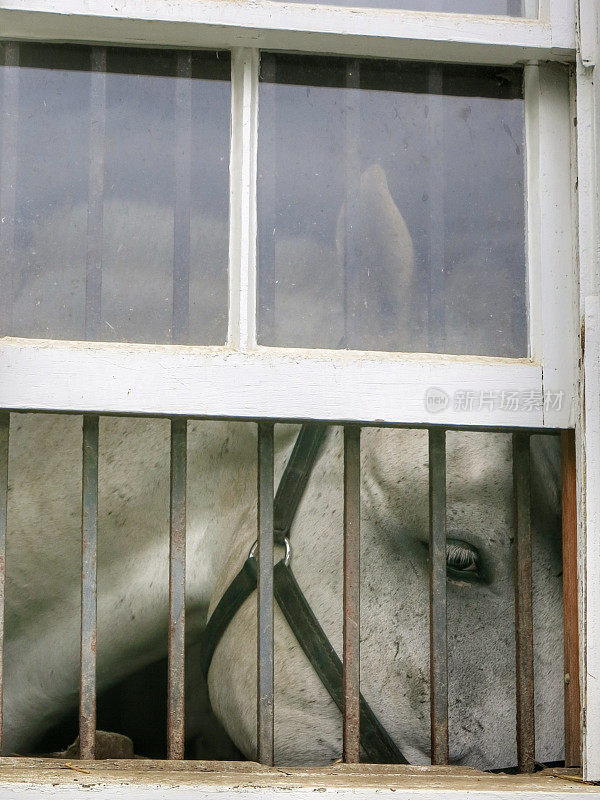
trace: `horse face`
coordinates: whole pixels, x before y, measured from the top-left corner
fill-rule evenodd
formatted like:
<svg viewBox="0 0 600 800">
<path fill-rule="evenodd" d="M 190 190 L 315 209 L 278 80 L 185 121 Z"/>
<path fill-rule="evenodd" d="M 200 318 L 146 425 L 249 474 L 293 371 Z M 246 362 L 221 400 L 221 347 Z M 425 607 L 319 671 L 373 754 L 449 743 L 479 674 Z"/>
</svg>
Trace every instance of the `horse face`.
<svg viewBox="0 0 600 800">
<path fill-rule="evenodd" d="M 511 443 L 510 434 L 447 433 L 448 462 L 447 561 L 450 733 L 451 761 L 486 768 L 515 765 L 514 528 Z M 429 618 L 427 434 L 423 431 L 368 429 L 363 430 L 361 505 L 361 689 L 369 704 L 411 763 L 429 762 Z M 556 490 L 547 479 L 557 454 L 547 442 L 533 447 L 533 535 L 538 759 L 560 759 L 561 647 L 560 547 L 555 503 Z M 337 652 L 341 653 L 342 615 L 342 444 L 340 431 L 331 434 L 311 479 L 292 532 L 292 568 L 310 604 Z M 341 751 L 341 717 L 305 659 L 280 613 L 276 612 L 276 759 L 281 763 L 322 763 L 339 758 Z M 255 606 L 252 598 L 236 616 L 216 654 L 208 681 L 213 705 L 239 747 L 251 756 L 255 751 Z M 229 576 L 224 575 L 216 594 L 223 592 Z"/>
</svg>

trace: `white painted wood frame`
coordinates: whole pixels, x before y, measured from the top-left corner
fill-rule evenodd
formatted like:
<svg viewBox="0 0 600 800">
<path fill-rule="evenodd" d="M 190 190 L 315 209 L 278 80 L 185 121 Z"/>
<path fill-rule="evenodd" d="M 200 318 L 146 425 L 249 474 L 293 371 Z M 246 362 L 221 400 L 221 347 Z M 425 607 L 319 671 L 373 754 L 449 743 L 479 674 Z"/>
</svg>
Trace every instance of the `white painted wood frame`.
<svg viewBox="0 0 600 800">
<path fill-rule="evenodd" d="M 583 717 L 582 732 L 584 779 L 600 781 L 600 426 L 600 232 L 598 223 L 600 175 L 600 89 L 596 74 L 599 54 L 600 8 L 596 0 L 580 0 L 578 34 L 579 42 L 576 78 L 578 205 L 578 248 L 580 292 L 579 313 L 584 334 L 582 382 L 580 388 L 580 403 L 576 431 L 578 471 L 578 521 L 580 605 L 580 665 Z"/>
<path fill-rule="evenodd" d="M 570 161 L 569 81 L 567 69 L 562 65 L 529 66 L 525 85 L 528 179 L 527 193 L 531 312 L 531 358 L 521 359 L 348 351 L 296 350 L 256 346 L 256 183 L 259 50 L 236 47 L 232 61 L 232 103 L 229 336 L 226 347 L 183 347 L 56 342 L 4 338 L 0 343 L 0 407 L 18 410 L 95 411 L 100 413 L 169 414 L 210 417 L 349 420 L 406 424 L 436 423 L 461 426 L 540 427 L 568 427 L 574 424 L 578 337 L 570 224 L 572 207 Z"/>
<path fill-rule="evenodd" d="M 567 69 L 544 62 L 576 62 L 575 1 L 541 0 L 538 20 L 272 3 L 266 0 L 52 0 L 0 0 L 0 36 L 5 39 L 232 49 L 232 107 L 229 334 L 227 346 L 217 348 L 37 341 L 6 338 L 0 341 L 0 408 L 215 417 L 350 420 L 393 423 L 509 427 L 577 427 L 580 513 L 582 613 L 583 698 L 587 721 L 584 731 L 584 767 L 586 778 L 600 780 L 600 607 L 597 593 L 585 593 L 585 586 L 600 586 L 600 335 L 598 324 L 597 172 L 592 156 L 599 146 L 595 127 L 600 106 L 590 75 L 597 53 L 597 1 L 580 0 L 582 18 L 577 88 L 578 176 L 571 163 L 573 129 Z M 474 63 L 526 64 L 527 196 L 531 358 L 517 359 L 260 348 L 255 344 L 256 266 L 256 172 L 259 49 Z M 468 390 L 494 398 L 510 392 L 531 400 L 512 412 L 487 400 L 467 413 L 454 406 L 455 392 Z M 576 254 L 582 265 L 581 298 L 591 296 L 587 304 L 585 417 L 579 388 L 580 320 L 584 302 L 578 308 Z M 98 796 L 150 797 L 167 795 L 166 789 L 130 786 L 97 788 Z M 530 791 L 481 791 L 478 798 L 531 797 Z M 553 392 L 564 392 L 560 407 L 543 405 Z M 64 788 L 44 786 L 44 796 L 63 796 Z M 438 406 L 425 402 L 432 387 L 440 392 Z M 3 796 L 20 796 L 21 787 L 2 787 Z M 439 789 L 419 790 L 420 797 L 439 797 Z M 580 796 L 579 787 L 564 786 L 564 793 Z M 208 789 L 200 789 L 185 796 L 208 796 Z M 466 796 L 467 792 L 445 790 L 443 795 Z M 579 178 L 578 205 L 574 200 L 575 178 Z M 375 789 L 360 796 L 382 796 Z M 72 788 L 73 798 L 87 790 Z M 351 793 L 329 789 L 328 794 Z"/>
<path fill-rule="evenodd" d="M 223 48 L 243 47 L 427 60 L 491 63 L 512 63 L 543 60 L 573 60 L 575 49 L 575 0 L 540 0 L 540 13 L 537 19 L 434 13 L 372 8 L 364 9 L 317 5 L 256 0 L 245 2 L 236 0 L 72 0 L 1 0 L 0 5 L 0 30 L 3 38 L 168 46 Z"/>
</svg>

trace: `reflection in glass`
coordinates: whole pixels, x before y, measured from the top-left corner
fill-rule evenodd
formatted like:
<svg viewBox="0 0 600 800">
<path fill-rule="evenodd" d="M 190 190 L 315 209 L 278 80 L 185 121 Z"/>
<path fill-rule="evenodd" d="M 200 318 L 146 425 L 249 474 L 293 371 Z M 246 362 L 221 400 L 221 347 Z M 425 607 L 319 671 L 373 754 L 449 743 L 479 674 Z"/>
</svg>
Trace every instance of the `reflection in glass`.
<svg viewBox="0 0 600 800">
<path fill-rule="evenodd" d="M 522 72 L 513 69 L 431 65 L 402 62 L 273 55 L 263 55 L 259 99 L 259 258 L 258 339 L 263 345 L 517 356 L 527 356 L 526 289 Z"/>
<path fill-rule="evenodd" d="M 467 14 L 494 15 L 532 18 L 537 16 L 537 0 L 310 0 L 312 4 L 348 7 L 355 7 L 421 11 L 428 12 L 445 12 Z M 305 3 L 309 0 L 290 0 L 290 2 Z"/>
<path fill-rule="evenodd" d="M 230 78 L 228 53 L 194 53 L 22 44 L 6 44 L 0 76 L 0 133 L 2 137 L 2 167 L 0 193 L 3 302 L 0 308 L 1 334 L 26 337 L 88 340 L 202 344 L 223 343 L 227 335 Z"/>
</svg>

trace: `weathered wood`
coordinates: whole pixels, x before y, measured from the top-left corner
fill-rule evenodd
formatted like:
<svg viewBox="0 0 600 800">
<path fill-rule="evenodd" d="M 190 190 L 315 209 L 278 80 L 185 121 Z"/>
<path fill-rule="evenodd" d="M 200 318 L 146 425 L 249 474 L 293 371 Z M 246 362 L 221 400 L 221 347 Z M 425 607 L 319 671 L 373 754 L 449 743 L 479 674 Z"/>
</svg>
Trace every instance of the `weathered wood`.
<svg viewBox="0 0 600 800">
<path fill-rule="evenodd" d="M 563 569 L 563 613 L 564 635 L 564 714 L 565 736 L 565 767 L 581 766 L 581 712 L 579 666 L 578 588 L 577 571 L 577 509 L 575 432 L 571 429 L 561 431 L 562 505 L 562 547 Z"/>
<path fill-rule="evenodd" d="M 516 689 L 517 711 L 517 754 L 519 771 L 526 773 L 533 772 L 535 767 L 534 679 L 533 642 L 531 522 L 530 505 L 530 438 L 528 433 L 514 433 L 513 438 L 513 469 L 515 504 L 515 616 L 516 638 Z"/>
<path fill-rule="evenodd" d="M 347 424 L 344 428 L 344 534 L 343 567 L 343 663 L 342 682 L 343 704 L 343 760 L 347 763 L 358 763 L 360 754 L 360 426 Z"/>
<path fill-rule="evenodd" d="M 258 44 L 264 50 L 310 51 L 331 54 L 369 56 L 465 63 L 472 61 L 491 64 L 525 63 L 529 61 L 573 61 L 575 57 L 575 5 L 563 0 L 553 0 L 552 21 L 521 20 L 489 15 L 456 15 L 451 20 L 443 15 L 408 10 L 393 14 L 371 8 L 332 8 L 327 5 L 300 3 L 283 4 L 279 7 L 216 3 L 212 0 L 196 0 L 192 3 L 169 5 L 167 14 L 163 0 L 145 0 L 143 7 L 128 7 L 127 13 L 113 0 L 95 0 L 93 7 L 84 0 L 60 0 L 61 14 L 52 6 L 40 6 L 38 2 L 20 0 L 18 7 L 0 8 L 0 24 L 5 38 L 25 37 L 35 40 L 122 43 L 135 45 L 213 48 L 256 48 Z"/>
<path fill-rule="evenodd" d="M 449 755 L 448 728 L 448 651 L 447 647 L 446 544 L 446 431 L 442 428 L 431 428 L 429 432 L 429 565 L 430 587 L 430 706 L 431 728 L 431 763 L 435 765 L 447 764 Z"/>
<path fill-rule="evenodd" d="M 475 406 L 469 413 L 454 407 L 452 396 L 468 387 L 479 387 L 477 391 L 501 393 L 511 387 L 521 393 L 541 393 L 542 371 L 539 365 L 514 361 L 431 356 L 424 360 L 397 355 L 332 352 L 271 348 L 236 353 L 228 349 L 155 346 L 108 343 L 92 346 L 69 342 L 42 343 L 0 339 L 0 407 L 48 410 L 55 408 L 78 411 L 85 406 L 106 413 L 149 414 L 249 418 L 318 419 L 326 421 L 353 420 L 362 422 L 454 425 L 460 427 L 513 425 L 541 429 L 544 425 L 543 411 L 534 404 L 522 404 L 510 415 L 498 408 L 491 410 Z M 443 387 L 449 398 L 445 408 L 429 413 L 425 401 L 429 387 Z M 564 400 L 564 415 L 568 416 L 568 403 Z"/>
</svg>

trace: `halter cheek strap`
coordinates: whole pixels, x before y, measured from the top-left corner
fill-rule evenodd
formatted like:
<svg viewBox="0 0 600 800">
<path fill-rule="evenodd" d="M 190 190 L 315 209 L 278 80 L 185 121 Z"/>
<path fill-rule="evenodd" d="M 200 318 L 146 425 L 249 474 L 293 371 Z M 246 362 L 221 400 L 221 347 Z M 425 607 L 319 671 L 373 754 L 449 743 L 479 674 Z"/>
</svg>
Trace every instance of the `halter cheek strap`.
<svg viewBox="0 0 600 800">
<path fill-rule="evenodd" d="M 299 644 L 328 693 L 339 709 L 343 710 L 342 683 L 342 663 L 319 623 L 295 578 L 289 564 L 289 550 L 286 549 L 286 557 L 274 566 L 274 597 Z M 289 545 L 289 533 L 298 507 L 327 431 L 327 425 L 316 423 L 306 423 L 302 427 L 278 487 L 274 503 L 274 534 L 276 543 Z M 227 628 L 246 599 L 255 591 L 257 584 L 257 572 L 253 549 L 241 569 L 228 587 L 211 615 L 203 636 L 201 651 L 202 669 L 206 680 L 214 653 Z M 366 761 L 373 763 L 409 763 L 387 732 L 361 694 L 360 699 L 360 738 Z"/>
</svg>

